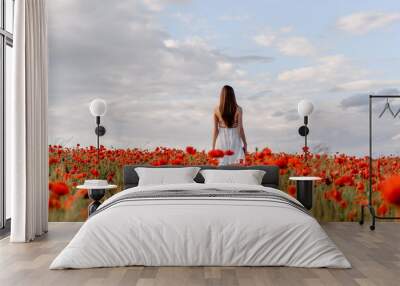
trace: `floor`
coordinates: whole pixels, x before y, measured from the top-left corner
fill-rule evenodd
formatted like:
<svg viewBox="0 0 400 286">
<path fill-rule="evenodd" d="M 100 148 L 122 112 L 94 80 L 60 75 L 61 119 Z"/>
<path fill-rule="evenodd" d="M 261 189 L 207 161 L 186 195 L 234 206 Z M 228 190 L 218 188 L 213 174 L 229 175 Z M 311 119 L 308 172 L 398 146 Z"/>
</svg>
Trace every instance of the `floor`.
<svg viewBox="0 0 400 286">
<path fill-rule="evenodd" d="M 81 223 L 50 223 L 48 234 L 32 243 L 26 244 L 9 244 L 8 238 L 2 239 L 0 243 L 0 285 L 5 286 L 30 285 L 76 286 L 99 285 L 133 285 L 142 286 L 165 285 L 169 286 L 190 285 L 225 285 L 229 286 L 240 285 L 350 285 L 400 285 L 400 223 L 390 222 L 382 222 L 377 224 L 377 229 L 373 232 L 368 229 L 368 225 L 360 226 L 356 223 L 329 223 L 323 224 L 324 228 L 354 266 L 351 270 L 329 269 L 311 269 L 280 267 L 132 267 L 101 269 L 77 270 L 48 270 L 48 266 L 54 257 L 59 253 L 80 227 Z"/>
</svg>

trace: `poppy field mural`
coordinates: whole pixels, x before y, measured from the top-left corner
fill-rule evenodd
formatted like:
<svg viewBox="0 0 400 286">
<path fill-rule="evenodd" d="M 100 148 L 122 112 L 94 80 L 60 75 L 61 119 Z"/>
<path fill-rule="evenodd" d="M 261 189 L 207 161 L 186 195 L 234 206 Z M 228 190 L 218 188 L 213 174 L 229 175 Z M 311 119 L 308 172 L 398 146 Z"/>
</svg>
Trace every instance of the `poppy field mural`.
<svg viewBox="0 0 400 286">
<path fill-rule="evenodd" d="M 232 151 L 213 150 L 208 152 L 204 150 L 197 150 L 189 145 L 185 150 L 162 147 L 158 147 L 153 150 L 133 149 L 114 149 L 101 146 L 99 159 L 97 159 L 97 149 L 92 146 L 82 148 L 79 144 L 72 148 L 55 145 L 49 146 L 49 221 L 84 221 L 87 217 L 87 207 L 90 202 L 86 190 L 77 190 L 76 186 L 83 183 L 85 179 L 107 179 L 109 183 L 119 185 L 117 189 L 107 193 L 106 198 L 122 190 L 123 179 L 122 174 L 123 165 L 146 164 L 157 166 L 166 165 L 218 165 L 218 158 L 232 155 Z M 280 169 L 280 189 L 296 197 L 296 186 L 288 180 L 289 176 L 308 175 L 319 176 L 323 180 L 316 182 L 314 193 L 314 202 L 312 213 L 319 221 L 355 221 L 359 219 L 360 205 L 367 204 L 368 170 L 368 157 L 359 157 L 342 154 L 313 154 L 306 150 L 298 154 L 274 153 L 270 148 L 263 148 L 247 154 L 241 165 L 277 165 Z M 376 207 L 379 216 L 389 216 L 400 215 L 400 157 L 394 156 L 386 156 L 373 161 L 374 166 L 373 183 L 373 203 Z"/>
</svg>

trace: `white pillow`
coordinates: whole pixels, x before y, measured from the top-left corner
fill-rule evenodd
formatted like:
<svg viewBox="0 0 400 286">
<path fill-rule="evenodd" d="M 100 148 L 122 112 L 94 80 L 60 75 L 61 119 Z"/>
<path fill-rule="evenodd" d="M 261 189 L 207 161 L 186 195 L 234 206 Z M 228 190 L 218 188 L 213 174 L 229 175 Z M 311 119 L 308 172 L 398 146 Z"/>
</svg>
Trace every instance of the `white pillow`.
<svg viewBox="0 0 400 286">
<path fill-rule="evenodd" d="M 214 170 L 210 169 L 208 170 L 203 170 L 199 173 L 201 173 L 205 180 L 205 184 L 216 183 L 227 183 L 242 184 L 257 185 L 261 185 L 263 177 L 264 177 L 266 171 L 258 170 Z"/>
<path fill-rule="evenodd" d="M 195 178 L 198 173 L 200 169 L 199 167 L 192 167 L 170 168 L 154 168 L 138 167 L 134 169 L 138 175 L 139 179 L 138 186 L 158 185 L 173 184 L 195 183 L 193 179 Z"/>
</svg>

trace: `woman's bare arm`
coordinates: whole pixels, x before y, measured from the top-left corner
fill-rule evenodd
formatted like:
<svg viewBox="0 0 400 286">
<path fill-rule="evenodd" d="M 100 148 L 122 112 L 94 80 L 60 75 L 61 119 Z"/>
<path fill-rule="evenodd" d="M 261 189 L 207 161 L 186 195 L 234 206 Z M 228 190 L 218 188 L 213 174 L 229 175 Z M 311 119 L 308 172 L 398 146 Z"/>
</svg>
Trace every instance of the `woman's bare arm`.
<svg viewBox="0 0 400 286">
<path fill-rule="evenodd" d="M 213 138 L 212 139 L 212 149 L 214 150 L 216 146 L 216 142 L 219 132 L 218 124 L 218 120 L 217 116 L 214 111 L 213 120 L 214 118 Z"/>
<path fill-rule="evenodd" d="M 242 110 L 240 109 L 238 116 L 239 129 L 240 137 L 243 143 L 243 147 L 245 154 L 247 151 L 247 143 L 244 129 L 243 124 L 243 119 Z"/>
</svg>

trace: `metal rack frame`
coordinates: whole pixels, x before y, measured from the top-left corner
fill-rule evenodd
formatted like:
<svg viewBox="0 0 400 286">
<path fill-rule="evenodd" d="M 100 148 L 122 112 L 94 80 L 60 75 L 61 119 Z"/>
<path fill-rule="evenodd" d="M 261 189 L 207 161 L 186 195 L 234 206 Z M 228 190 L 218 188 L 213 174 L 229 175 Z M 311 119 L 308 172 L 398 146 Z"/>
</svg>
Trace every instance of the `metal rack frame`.
<svg viewBox="0 0 400 286">
<path fill-rule="evenodd" d="M 368 208 L 370 212 L 372 220 L 370 227 L 370 230 L 375 230 L 376 219 L 400 219 L 400 217 L 385 217 L 376 215 L 374 206 L 372 204 L 372 172 L 373 167 L 372 150 L 373 146 L 372 141 L 372 104 L 373 99 L 378 99 L 376 98 L 383 99 L 396 98 L 400 98 L 400 95 L 369 95 L 369 175 L 368 198 L 368 205 L 361 205 L 361 218 L 359 222 L 361 226 L 364 222 L 365 208 Z"/>
</svg>

